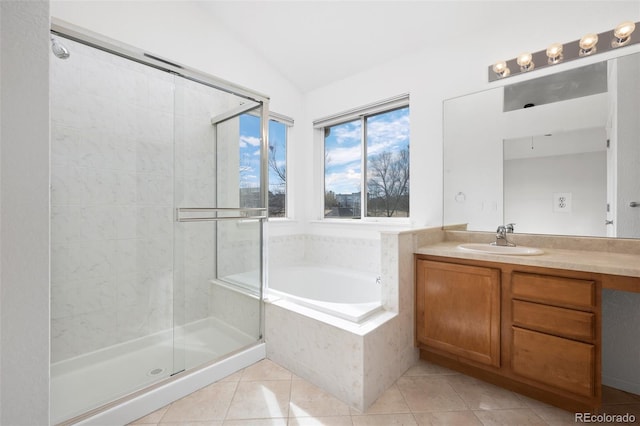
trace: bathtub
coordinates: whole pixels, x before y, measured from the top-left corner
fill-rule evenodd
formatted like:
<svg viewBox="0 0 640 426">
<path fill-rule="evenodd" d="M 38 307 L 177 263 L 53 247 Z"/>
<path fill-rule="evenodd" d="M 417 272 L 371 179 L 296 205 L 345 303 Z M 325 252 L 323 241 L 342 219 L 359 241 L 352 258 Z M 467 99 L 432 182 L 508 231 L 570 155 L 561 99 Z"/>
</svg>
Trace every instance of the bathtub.
<svg viewBox="0 0 640 426">
<path fill-rule="evenodd" d="M 265 296 L 268 301 L 273 302 L 280 299 L 358 324 L 366 320 L 376 313 L 382 311 L 380 277 L 374 273 L 358 271 L 342 268 L 306 265 L 300 266 L 274 267 L 268 271 L 268 286 Z"/>
<path fill-rule="evenodd" d="M 414 345 L 413 287 L 411 254 L 415 243 L 411 233 L 381 233 L 379 240 L 321 235 L 296 234 L 269 238 L 268 284 L 264 294 L 264 334 L 267 358 L 286 368 L 297 376 L 305 379 L 352 407 L 362 412 L 379 398 L 418 358 L 418 352 Z"/>
</svg>

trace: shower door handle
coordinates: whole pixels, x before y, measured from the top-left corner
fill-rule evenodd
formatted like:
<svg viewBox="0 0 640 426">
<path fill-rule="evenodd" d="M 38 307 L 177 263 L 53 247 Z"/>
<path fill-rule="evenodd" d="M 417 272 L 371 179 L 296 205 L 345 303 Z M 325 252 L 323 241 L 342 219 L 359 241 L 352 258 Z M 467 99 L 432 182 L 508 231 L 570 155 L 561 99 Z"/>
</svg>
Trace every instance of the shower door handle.
<svg viewBox="0 0 640 426">
<path fill-rule="evenodd" d="M 209 208 L 187 207 L 185 208 L 176 208 L 176 216 L 175 218 L 177 222 L 192 222 L 215 221 L 238 220 L 261 220 L 267 218 L 266 212 L 266 208 Z M 195 216 L 183 215 L 186 213 L 213 213 L 209 216 Z M 227 216 L 218 216 L 219 213 L 231 213 L 237 211 L 237 215 Z"/>
</svg>

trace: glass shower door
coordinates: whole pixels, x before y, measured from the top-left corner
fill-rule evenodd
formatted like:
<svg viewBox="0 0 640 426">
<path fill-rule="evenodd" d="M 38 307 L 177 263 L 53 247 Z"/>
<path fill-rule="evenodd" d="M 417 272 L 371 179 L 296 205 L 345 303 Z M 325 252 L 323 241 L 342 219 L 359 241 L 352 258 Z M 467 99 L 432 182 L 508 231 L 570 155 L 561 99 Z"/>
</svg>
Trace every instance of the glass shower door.
<svg viewBox="0 0 640 426">
<path fill-rule="evenodd" d="M 62 423 L 131 396 L 182 371 L 215 361 L 261 340 L 262 232 L 265 199 L 266 134 L 263 127 L 267 98 L 186 68 L 166 69 L 119 44 L 113 45 L 92 36 L 87 44 L 55 33 L 54 38 L 72 53 L 68 58 L 52 57 L 51 68 L 51 422 Z"/>
<path fill-rule="evenodd" d="M 263 197 L 261 193 L 261 168 L 262 148 L 260 133 L 254 134 L 241 123 L 241 117 L 251 110 L 261 123 L 259 103 L 178 77 L 175 89 L 175 165 L 174 286 L 174 372 L 186 370 L 220 359 L 261 339 L 262 217 L 265 213 Z"/>
<path fill-rule="evenodd" d="M 68 59 L 51 58 L 51 413 L 52 423 L 59 423 L 167 378 L 172 373 L 173 271 L 173 75 L 56 35 L 71 53 Z"/>
</svg>

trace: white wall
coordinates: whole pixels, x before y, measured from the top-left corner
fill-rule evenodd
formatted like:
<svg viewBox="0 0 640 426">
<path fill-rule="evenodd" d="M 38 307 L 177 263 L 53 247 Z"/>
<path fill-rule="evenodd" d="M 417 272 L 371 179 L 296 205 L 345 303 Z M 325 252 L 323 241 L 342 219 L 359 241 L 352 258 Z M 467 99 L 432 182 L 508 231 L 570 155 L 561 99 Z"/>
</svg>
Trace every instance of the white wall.
<svg viewBox="0 0 640 426">
<path fill-rule="evenodd" d="M 555 41 L 571 41 L 579 38 L 588 31 L 600 32 L 613 27 L 620 21 L 636 18 L 640 12 L 640 5 L 630 2 L 620 3 L 615 9 L 609 2 L 569 2 L 552 2 L 538 3 L 534 8 L 518 11 L 511 9 L 516 2 L 487 2 L 487 11 L 505 14 L 502 28 L 487 28 L 487 33 L 470 40 L 456 41 L 455 37 L 448 38 L 444 34 L 430 45 L 426 41 L 424 51 L 408 55 L 308 93 L 306 97 L 306 113 L 303 143 L 307 145 L 304 156 L 298 160 L 308 166 L 303 174 L 295 177 L 304 181 L 304 187 L 320 191 L 321 168 L 312 157 L 314 146 L 310 125 L 314 119 L 406 92 L 411 94 L 411 218 L 415 226 L 442 224 L 442 100 L 501 85 L 505 82 L 487 83 L 487 66 L 500 58 L 512 58 L 522 51 L 536 51 Z M 577 61 L 581 65 L 606 59 L 606 55 Z M 306 217 L 312 217 L 316 207 L 311 199 L 307 204 Z M 575 62 L 556 66 L 553 71 L 575 67 Z M 527 75 L 508 78 L 508 84 L 527 79 Z M 533 76 L 538 77 L 548 74 L 549 70 L 539 70 Z M 485 42 L 485 35 L 487 40 L 496 40 L 494 44 Z M 496 34 L 505 34 L 501 39 Z"/>
<path fill-rule="evenodd" d="M 49 37 L 49 6 L 47 1 L 1 1 L 0 48 L 1 62 L 0 159 L 1 180 L 0 195 L 1 210 L 0 225 L 2 236 L 0 243 L 0 310 L 2 314 L 0 326 L 0 425 L 46 425 L 49 420 L 49 194 Z"/>
</svg>

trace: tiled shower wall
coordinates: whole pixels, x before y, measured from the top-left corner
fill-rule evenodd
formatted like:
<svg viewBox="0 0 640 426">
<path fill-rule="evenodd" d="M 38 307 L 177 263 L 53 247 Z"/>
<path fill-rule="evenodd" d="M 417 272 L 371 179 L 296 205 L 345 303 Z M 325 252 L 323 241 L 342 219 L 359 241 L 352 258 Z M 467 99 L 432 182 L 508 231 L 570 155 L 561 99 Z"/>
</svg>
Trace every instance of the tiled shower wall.
<svg viewBox="0 0 640 426">
<path fill-rule="evenodd" d="M 72 54 L 68 60 L 51 59 L 52 167 L 51 171 L 52 287 L 52 363 L 167 328 L 172 318 L 172 286 L 173 124 L 173 76 L 104 53 L 79 44 L 63 40 Z"/>
<path fill-rule="evenodd" d="M 235 102 L 224 93 L 62 38 L 71 55 L 67 60 L 51 58 L 51 153 L 52 363 L 160 331 L 210 315 L 210 279 L 214 277 L 215 224 L 209 222 L 184 224 L 174 230 L 174 190 L 176 204 L 182 206 L 215 206 L 215 143 L 211 117 L 226 110 Z"/>
</svg>

